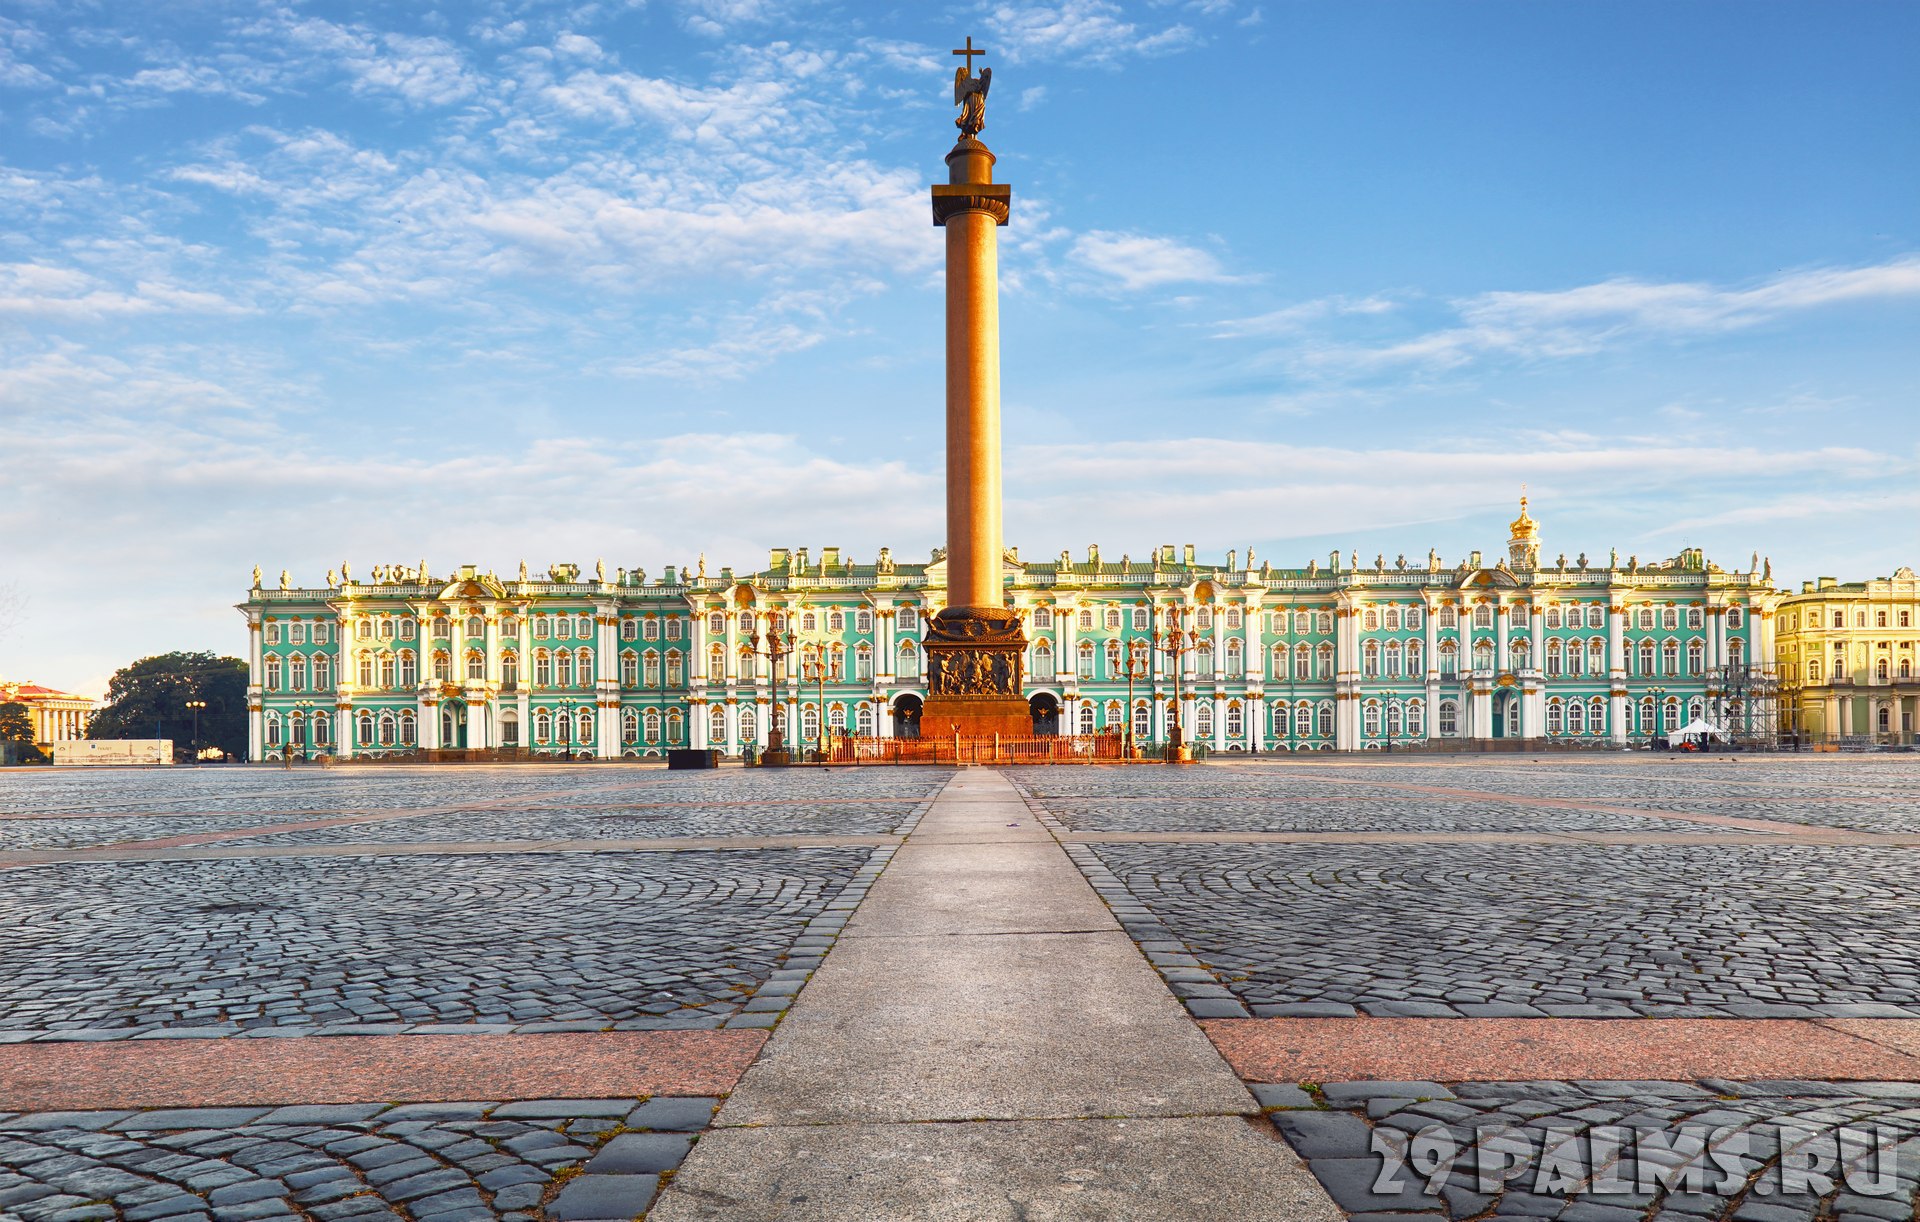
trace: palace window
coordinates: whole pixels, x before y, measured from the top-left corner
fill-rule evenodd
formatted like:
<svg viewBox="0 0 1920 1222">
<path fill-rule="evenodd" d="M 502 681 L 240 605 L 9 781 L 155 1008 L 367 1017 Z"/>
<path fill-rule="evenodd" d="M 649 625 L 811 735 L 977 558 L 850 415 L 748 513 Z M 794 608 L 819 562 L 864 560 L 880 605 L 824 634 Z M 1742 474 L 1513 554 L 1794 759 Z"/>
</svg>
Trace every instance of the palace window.
<svg viewBox="0 0 1920 1222">
<path fill-rule="evenodd" d="M 384 653 L 380 656 L 379 667 L 381 688 L 390 690 L 395 686 L 396 678 L 396 657 L 390 653 Z"/>
<path fill-rule="evenodd" d="M 1296 706 L 1295 727 L 1295 733 L 1297 737 L 1305 739 L 1314 737 L 1314 716 L 1312 706 L 1303 701 Z"/>
<path fill-rule="evenodd" d="M 920 674 L 920 660 L 918 651 L 911 640 L 902 640 L 899 644 L 897 658 L 897 675 L 901 680 L 917 679 Z"/>
<path fill-rule="evenodd" d="M 398 655 L 398 682 L 401 687 L 406 688 L 414 687 L 417 683 L 417 672 L 416 655 L 410 650 L 403 650 Z"/>
<path fill-rule="evenodd" d="M 661 727 L 661 719 L 658 710 L 650 708 L 645 711 L 642 718 L 645 740 L 649 743 L 655 743 L 659 740 Z"/>
<path fill-rule="evenodd" d="M 468 651 L 466 659 L 466 678 L 471 681 L 483 681 L 486 676 L 486 665 L 484 652 L 477 650 Z"/>
<path fill-rule="evenodd" d="M 1585 733 L 1584 705 L 1580 701 L 1576 700 L 1568 703 L 1566 710 L 1566 733 L 1576 735 Z"/>
<path fill-rule="evenodd" d="M 1607 669 L 1605 658 L 1605 642 L 1601 637 L 1590 638 L 1587 644 L 1588 671 L 1597 676 L 1606 675 Z"/>
<path fill-rule="evenodd" d="M 1452 630 L 1458 628 L 1458 615 L 1455 607 L 1448 605 L 1441 607 L 1438 612 L 1437 627 L 1448 630 Z"/>
<path fill-rule="evenodd" d="M 1692 640 L 1687 647 L 1687 669 L 1689 675 L 1698 676 L 1704 673 L 1704 642 L 1697 640 Z"/>
<path fill-rule="evenodd" d="M 1083 609 L 1078 612 L 1078 630 L 1092 630 L 1094 626 L 1094 612 L 1090 609 Z"/>
<path fill-rule="evenodd" d="M 1132 610 L 1130 619 L 1132 631 L 1148 631 L 1150 626 L 1149 613 L 1145 607 L 1137 607 Z"/>
<path fill-rule="evenodd" d="M 1334 738 L 1334 705 L 1330 702 L 1322 702 L 1318 709 L 1317 716 L 1317 737 L 1329 739 Z"/>
<path fill-rule="evenodd" d="M 371 689 L 373 685 L 374 664 L 372 655 L 363 653 L 358 658 L 357 676 L 358 686 L 364 689 Z"/>
<path fill-rule="evenodd" d="M 393 619 L 389 617 L 383 617 L 378 621 L 377 636 L 384 641 L 393 639 L 395 631 L 395 624 Z"/>
<path fill-rule="evenodd" d="M 277 645 L 281 643 L 281 626 L 277 623 L 267 623 L 264 628 L 264 643 L 270 645 Z"/>
<path fill-rule="evenodd" d="M 382 747 L 388 747 L 398 744 L 398 723 L 396 717 L 390 713 L 382 713 L 379 718 L 378 726 L 379 742 Z"/>
<path fill-rule="evenodd" d="M 667 685 L 671 687 L 678 687 L 683 685 L 683 666 L 681 653 L 677 649 L 668 651 L 666 658 L 667 670 Z"/>
<path fill-rule="evenodd" d="M 1655 617 L 1653 609 L 1647 607 L 1643 607 L 1638 610 L 1636 618 L 1638 628 L 1643 631 L 1651 631 L 1655 626 Z"/>
<path fill-rule="evenodd" d="M 305 643 L 305 632 L 304 625 L 298 621 L 287 624 L 287 639 L 288 643 L 297 645 Z M 1884 613 L 1882 613 L 1882 627 L 1884 627 Z"/>
<path fill-rule="evenodd" d="M 1564 709 L 1562 702 L 1557 698 L 1548 701 L 1546 711 L 1546 724 L 1547 732 L 1551 735 L 1558 735 L 1565 732 Z"/>
<path fill-rule="evenodd" d="M 856 706 L 855 731 L 856 735 L 863 737 L 870 737 L 874 735 L 874 714 L 873 707 L 868 703 L 863 701 Z"/>
<path fill-rule="evenodd" d="M 290 657 L 288 667 L 291 690 L 296 691 L 305 691 L 307 686 L 307 661 L 305 655 L 295 654 Z"/>
<path fill-rule="evenodd" d="M 1742 626 L 1743 620 L 1743 612 L 1741 607 L 1733 604 L 1726 609 L 1726 624 L 1728 628 L 1736 629 Z"/>
<path fill-rule="evenodd" d="M 1378 738 L 1381 732 L 1381 707 L 1378 701 L 1368 701 L 1363 707 L 1363 735 L 1368 738 Z"/>
<path fill-rule="evenodd" d="M 1033 613 L 1033 626 L 1037 629 L 1052 629 L 1052 611 L 1046 607 L 1036 607 Z"/>
<path fill-rule="evenodd" d="M 553 736 L 552 732 L 553 720 L 549 711 L 544 709 L 537 709 L 534 713 L 534 723 L 535 743 L 545 743 L 551 741 Z"/>
<path fill-rule="evenodd" d="M 398 637 L 402 640 L 415 640 L 418 626 L 415 619 L 409 617 L 401 619 L 398 623 Z"/>
<path fill-rule="evenodd" d="M 1492 643 L 1483 638 L 1475 642 L 1473 649 L 1473 664 L 1475 669 L 1484 671 L 1493 669 L 1494 655 L 1494 649 Z"/>
<path fill-rule="evenodd" d="M 1438 667 L 1440 678 L 1444 680 L 1455 679 L 1458 674 L 1458 652 L 1455 643 L 1451 640 L 1442 641 L 1439 647 L 1439 663 Z"/>
<path fill-rule="evenodd" d="M 818 708 L 813 704 L 803 705 L 801 712 L 801 730 L 803 738 L 809 740 L 817 738 L 820 725 Z"/>
<path fill-rule="evenodd" d="M 1107 674 L 1110 678 L 1117 678 L 1124 677 L 1124 672 L 1121 661 L 1121 646 L 1118 639 L 1110 639 L 1105 642 L 1104 649 Z"/>
<path fill-rule="evenodd" d="M 265 729 L 266 735 L 266 744 L 271 747 L 280 745 L 282 740 L 282 724 L 278 713 L 268 713 L 266 719 Z"/>
<path fill-rule="evenodd" d="M 1679 671 L 1679 646 L 1677 641 L 1669 640 L 1663 643 L 1661 648 L 1662 658 L 1662 673 L 1669 676 L 1677 675 Z"/>
<path fill-rule="evenodd" d="M 265 660 L 265 688 L 270 691 L 279 691 L 282 684 L 282 658 L 278 655 L 269 655 Z"/>
<path fill-rule="evenodd" d="M 679 710 L 673 710 L 668 713 L 666 721 L 667 742 L 671 744 L 685 741 L 684 720 Z"/>
<path fill-rule="evenodd" d="M 1369 679 L 1375 679 L 1379 677 L 1380 667 L 1380 647 L 1378 641 L 1369 641 L 1365 643 L 1363 654 L 1363 677 Z"/>
<path fill-rule="evenodd" d="M 1383 622 L 1384 628 L 1390 631 L 1399 630 L 1401 617 L 1400 612 L 1397 608 L 1390 608 L 1384 613 Z"/>
<path fill-rule="evenodd" d="M 1225 660 L 1226 674 L 1230 677 L 1242 677 L 1244 670 L 1243 641 L 1238 637 L 1228 639 L 1225 646 Z"/>
<path fill-rule="evenodd" d="M 1132 721 L 1132 732 L 1135 740 L 1144 739 L 1151 737 L 1151 707 L 1146 700 L 1137 700 L 1134 707 Z"/>
<path fill-rule="evenodd" d="M 1194 717 L 1196 737 L 1202 739 L 1211 738 L 1214 732 L 1213 706 L 1211 700 L 1201 699 L 1196 701 Z"/>
<path fill-rule="evenodd" d="M 1734 638 L 1728 641 L 1728 662 L 1730 666 L 1737 668 L 1744 665 L 1745 642 L 1739 638 Z"/>
<path fill-rule="evenodd" d="M 1417 699 L 1410 702 L 1407 708 L 1407 734 L 1413 738 L 1422 738 L 1426 737 L 1425 722 L 1425 712 L 1423 702 Z"/>
<path fill-rule="evenodd" d="M 1479 604 L 1474 611 L 1474 626 L 1481 628 L 1491 628 L 1493 624 L 1493 610 L 1488 604 Z"/>
<path fill-rule="evenodd" d="M 639 622 L 639 628 L 641 639 L 652 641 L 659 639 L 660 631 L 660 625 L 658 620 L 650 616 Z"/>
<path fill-rule="evenodd" d="M 575 680 L 574 657 L 569 650 L 564 649 L 557 651 L 555 657 L 557 686 L 564 687 L 574 686 Z"/>
<path fill-rule="evenodd" d="M 1409 677 L 1417 679 L 1424 677 L 1423 648 L 1420 640 L 1410 640 L 1405 644 L 1406 658 L 1406 672 Z"/>
<path fill-rule="evenodd" d="M 1558 638 L 1550 638 L 1547 642 L 1545 648 L 1545 674 L 1550 678 L 1557 678 L 1563 674 L 1563 652 L 1562 641 Z"/>
<path fill-rule="evenodd" d="M 1403 736 L 1403 709 L 1399 702 L 1393 701 L 1386 706 L 1386 733 L 1391 740 Z"/>
<path fill-rule="evenodd" d="M 1544 627 L 1550 630 L 1562 628 L 1562 612 L 1558 606 L 1549 606 L 1544 614 Z"/>
<path fill-rule="evenodd" d="M 630 618 L 621 618 L 619 632 L 621 641 L 633 641 L 638 639 L 639 627 L 638 621 Z"/>
<path fill-rule="evenodd" d="M 1335 657 L 1334 647 L 1328 643 L 1324 643 L 1319 646 L 1316 656 L 1316 670 L 1315 677 L 1320 680 L 1328 680 L 1333 677 Z"/>
<path fill-rule="evenodd" d="M 623 708 L 621 712 L 621 732 L 622 742 L 627 745 L 632 745 L 638 742 L 639 728 L 639 720 L 636 710 L 629 708 Z"/>
<path fill-rule="evenodd" d="M 1238 608 L 1230 608 L 1225 611 L 1225 629 L 1236 631 L 1243 629 L 1243 612 Z"/>
<path fill-rule="evenodd" d="M 620 660 L 620 681 L 623 686 L 632 687 L 639 685 L 640 668 L 638 655 L 631 651 L 622 651 L 619 656 Z"/>
<path fill-rule="evenodd" d="M 1667 607 L 1662 609 L 1660 614 L 1661 626 L 1663 630 L 1678 630 L 1678 612 L 1676 608 Z"/>
<path fill-rule="evenodd" d="M 1378 612 L 1372 609 L 1368 609 L 1364 614 L 1364 629 L 1370 631 L 1377 630 L 1380 626 Z"/>
<path fill-rule="evenodd" d="M 1076 716 L 1077 734 L 1090 736 L 1096 732 L 1096 712 L 1093 702 L 1083 700 L 1078 703 L 1078 710 Z"/>
<path fill-rule="evenodd" d="M 331 665 L 331 659 L 326 654 L 316 654 L 312 660 L 313 685 L 316 692 L 332 688 Z"/>
<path fill-rule="evenodd" d="M 1244 709 L 1238 700 L 1229 702 L 1226 711 L 1226 731 L 1229 738 L 1239 738 L 1244 736 L 1245 729 L 1244 722 Z"/>
<path fill-rule="evenodd" d="M 1312 632 L 1312 613 L 1304 611 L 1294 613 L 1293 622 L 1294 631 L 1300 634 L 1306 634 Z"/>
<path fill-rule="evenodd" d="M 329 643 L 331 636 L 331 631 L 329 625 L 325 623 L 315 623 L 312 628 L 311 637 L 312 643 L 319 645 Z"/>
<path fill-rule="evenodd" d="M 312 717 L 311 728 L 312 740 L 315 745 L 325 746 L 331 742 L 331 718 L 324 713 L 317 713 Z"/>
<path fill-rule="evenodd" d="M 578 669 L 578 681 L 580 686 L 588 686 L 594 683 L 596 678 L 594 667 L 594 655 L 591 649 L 584 647 L 576 651 L 576 658 Z"/>
<path fill-rule="evenodd" d="M 1120 610 L 1116 608 L 1109 608 L 1103 614 L 1103 626 L 1109 630 L 1119 630 L 1122 625 L 1122 615 Z"/>
<path fill-rule="evenodd" d="M 1398 678 L 1401 674 L 1401 662 L 1402 658 L 1400 641 L 1388 641 L 1384 650 L 1384 661 L 1385 675 L 1390 678 Z"/>
<path fill-rule="evenodd" d="M 1530 612 L 1528 604 L 1512 604 L 1511 609 L 1511 622 L 1513 627 L 1517 629 L 1525 629 L 1528 625 Z"/>
<path fill-rule="evenodd" d="M 1703 612 L 1698 608 L 1689 608 L 1686 617 L 1688 630 L 1701 630 L 1703 623 Z"/>
</svg>

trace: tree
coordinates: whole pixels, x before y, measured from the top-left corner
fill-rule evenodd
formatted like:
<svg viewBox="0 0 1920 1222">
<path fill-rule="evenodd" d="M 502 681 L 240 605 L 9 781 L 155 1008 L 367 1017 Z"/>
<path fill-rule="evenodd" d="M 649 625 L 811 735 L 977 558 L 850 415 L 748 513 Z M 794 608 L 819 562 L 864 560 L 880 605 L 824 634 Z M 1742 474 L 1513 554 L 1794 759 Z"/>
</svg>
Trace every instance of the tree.
<svg viewBox="0 0 1920 1222">
<path fill-rule="evenodd" d="M 35 744 L 31 711 L 26 705 L 16 702 L 0 703 L 0 764 L 13 763 L 31 763 L 41 761 L 44 757 Z"/>
<path fill-rule="evenodd" d="M 141 659 L 118 671 L 109 683 L 106 705 L 93 714 L 88 730 L 89 738 L 160 738 L 173 740 L 176 759 L 192 759 L 194 716 L 186 702 L 195 699 L 207 703 L 198 718 L 199 746 L 216 746 L 229 755 L 243 755 L 247 746 L 247 663 L 241 659 L 217 656 L 209 652 L 176 652 Z"/>
</svg>

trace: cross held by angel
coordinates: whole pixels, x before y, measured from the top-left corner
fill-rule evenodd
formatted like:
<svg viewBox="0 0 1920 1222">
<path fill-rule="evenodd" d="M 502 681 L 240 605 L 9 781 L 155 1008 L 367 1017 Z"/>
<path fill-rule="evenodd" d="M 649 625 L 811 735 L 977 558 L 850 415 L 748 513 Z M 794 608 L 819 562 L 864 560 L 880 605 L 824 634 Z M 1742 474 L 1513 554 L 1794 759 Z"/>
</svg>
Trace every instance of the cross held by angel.
<svg viewBox="0 0 1920 1222">
<path fill-rule="evenodd" d="M 954 84 L 954 103 L 962 108 L 960 116 L 955 121 L 964 138 L 976 137 L 984 127 L 984 106 L 989 91 L 992 73 L 991 68 L 983 68 L 979 76 L 975 78 L 971 72 L 972 57 L 986 53 L 972 46 L 971 36 L 967 36 L 965 48 L 953 50 L 952 54 L 965 57 L 965 66 L 956 69 Z"/>
</svg>

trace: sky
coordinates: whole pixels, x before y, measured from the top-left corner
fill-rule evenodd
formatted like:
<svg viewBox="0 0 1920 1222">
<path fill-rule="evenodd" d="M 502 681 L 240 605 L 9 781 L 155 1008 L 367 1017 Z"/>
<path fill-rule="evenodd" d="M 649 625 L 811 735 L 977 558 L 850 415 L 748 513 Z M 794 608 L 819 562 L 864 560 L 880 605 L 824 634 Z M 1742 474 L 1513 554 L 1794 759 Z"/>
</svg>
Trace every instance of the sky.
<svg viewBox="0 0 1920 1222">
<path fill-rule="evenodd" d="M 995 73 L 984 132 L 1015 201 L 1001 238 L 1007 540 L 1030 559 L 1188 543 L 1292 566 L 1331 552 L 1498 555 L 1524 485 L 1546 553 L 1665 557 L 1693 545 L 1730 569 L 1767 555 L 1780 582 L 1883 575 L 1920 557 L 1920 9 L 1912 3 L 1113 0 L 898 5 L 772 0 L 61 3 L 0 0 L 0 676 L 98 693 L 117 666 L 171 648 L 245 654 L 241 601 L 254 564 L 312 586 L 338 565 L 554 565 L 760 567 L 776 545 L 921 558 L 942 541 L 942 243 L 927 198 L 954 137 L 950 49 L 971 35 Z"/>
</svg>

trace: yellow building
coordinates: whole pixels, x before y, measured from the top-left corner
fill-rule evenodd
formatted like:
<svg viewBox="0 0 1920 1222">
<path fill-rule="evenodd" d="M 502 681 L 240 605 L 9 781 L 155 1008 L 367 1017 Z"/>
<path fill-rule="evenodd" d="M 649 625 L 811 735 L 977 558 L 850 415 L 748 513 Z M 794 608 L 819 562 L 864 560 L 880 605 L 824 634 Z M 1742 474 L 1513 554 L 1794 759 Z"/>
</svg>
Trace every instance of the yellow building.
<svg viewBox="0 0 1920 1222">
<path fill-rule="evenodd" d="M 1843 584 L 1828 576 L 1803 584 L 1801 592 L 1783 599 L 1778 608 L 1775 641 L 1780 697 L 1780 731 L 1817 743 L 1913 743 L 1920 724 L 1920 596 L 1920 581 L 1912 568 L 1902 566 L 1891 577 Z"/>
<path fill-rule="evenodd" d="M 32 721 L 35 746 L 50 753 L 54 743 L 85 739 L 95 701 L 90 698 L 25 682 L 0 682 L 0 704 L 17 703 L 26 707 Z"/>
</svg>

